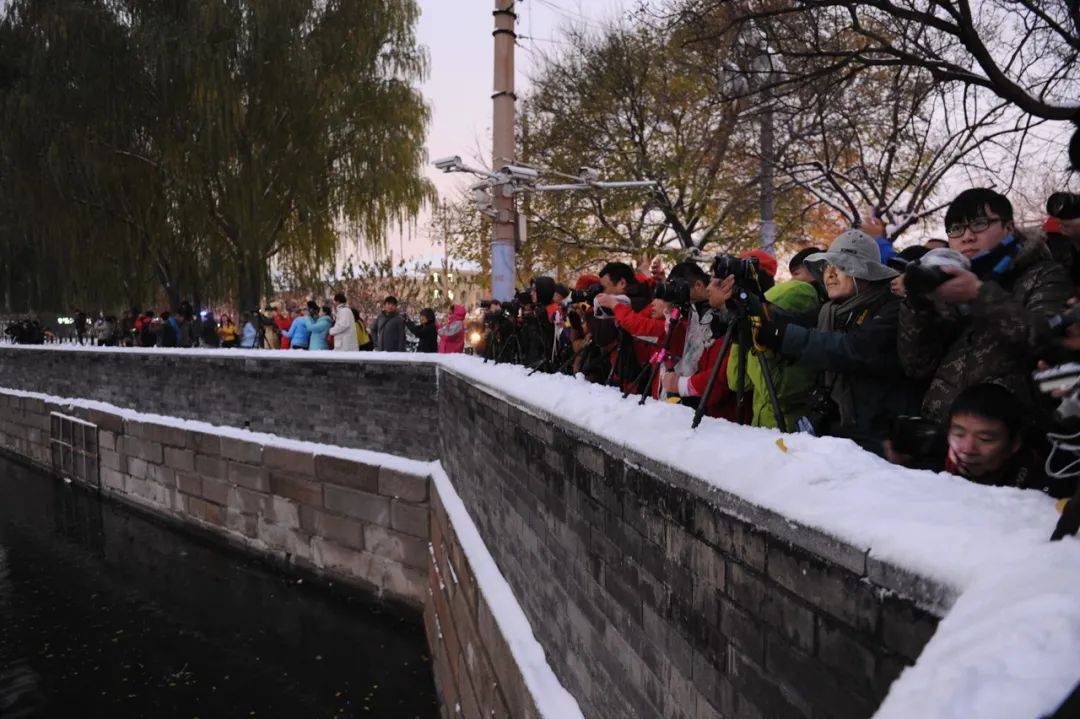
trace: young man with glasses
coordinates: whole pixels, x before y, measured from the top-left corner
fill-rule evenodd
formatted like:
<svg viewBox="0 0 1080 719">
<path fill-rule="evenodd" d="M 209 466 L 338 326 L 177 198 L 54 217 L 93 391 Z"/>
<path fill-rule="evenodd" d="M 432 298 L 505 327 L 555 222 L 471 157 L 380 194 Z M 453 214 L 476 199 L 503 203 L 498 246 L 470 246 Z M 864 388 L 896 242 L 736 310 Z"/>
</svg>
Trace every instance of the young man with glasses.
<svg viewBox="0 0 1080 719">
<path fill-rule="evenodd" d="M 986 381 L 1006 387 L 1026 406 L 1035 407 L 1030 375 L 1041 352 L 1050 347 L 1052 339 L 1046 318 L 1059 312 L 1073 293 L 1066 271 L 1053 260 L 1043 238 L 1025 238 L 1014 227 L 1012 206 L 1006 197 L 988 188 L 973 188 L 958 195 L 946 210 L 945 227 L 950 249 L 960 252 L 971 264 L 971 270 L 953 265 L 942 269 L 952 276 L 927 297 L 907 296 L 901 308 L 897 351 L 909 377 L 932 379 L 922 407 L 924 416 L 944 422 L 952 402 L 965 388 Z M 896 291 L 904 296 L 902 282 Z"/>
</svg>

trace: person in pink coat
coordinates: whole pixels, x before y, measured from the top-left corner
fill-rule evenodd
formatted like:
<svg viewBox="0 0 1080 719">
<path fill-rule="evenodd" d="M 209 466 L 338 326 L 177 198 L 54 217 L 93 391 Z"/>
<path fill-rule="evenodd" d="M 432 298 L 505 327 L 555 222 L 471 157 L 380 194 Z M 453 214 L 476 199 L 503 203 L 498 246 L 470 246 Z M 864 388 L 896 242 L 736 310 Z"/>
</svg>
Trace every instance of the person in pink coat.
<svg viewBox="0 0 1080 719">
<path fill-rule="evenodd" d="M 464 351 L 466 330 L 465 325 L 466 308 L 461 305 L 453 305 L 446 323 L 439 327 L 438 331 L 439 337 L 439 353 L 460 353 Z"/>
</svg>

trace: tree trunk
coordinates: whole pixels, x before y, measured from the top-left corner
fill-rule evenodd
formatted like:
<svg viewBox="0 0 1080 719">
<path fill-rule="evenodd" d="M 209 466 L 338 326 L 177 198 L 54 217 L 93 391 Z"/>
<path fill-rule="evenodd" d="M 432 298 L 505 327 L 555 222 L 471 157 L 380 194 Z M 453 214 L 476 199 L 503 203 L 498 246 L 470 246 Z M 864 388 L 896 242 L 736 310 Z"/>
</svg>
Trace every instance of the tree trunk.
<svg viewBox="0 0 1080 719">
<path fill-rule="evenodd" d="M 261 308 L 263 289 L 264 268 L 265 260 L 247 254 L 242 260 L 238 269 L 239 276 L 238 297 L 238 305 L 237 310 L 242 313 L 247 312 Z"/>
</svg>

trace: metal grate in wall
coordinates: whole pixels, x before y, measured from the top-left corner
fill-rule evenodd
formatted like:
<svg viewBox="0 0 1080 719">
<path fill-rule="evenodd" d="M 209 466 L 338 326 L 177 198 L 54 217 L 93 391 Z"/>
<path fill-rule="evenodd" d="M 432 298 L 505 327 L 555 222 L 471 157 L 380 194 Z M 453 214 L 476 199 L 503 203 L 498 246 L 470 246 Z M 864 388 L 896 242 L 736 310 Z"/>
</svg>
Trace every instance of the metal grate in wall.
<svg viewBox="0 0 1080 719">
<path fill-rule="evenodd" d="M 53 470 L 63 478 L 96 488 L 100 488 L 98 435 L 98 426 L 81 419 L 54 412 L 50 414 L 50 446 Z"/>
</svg>

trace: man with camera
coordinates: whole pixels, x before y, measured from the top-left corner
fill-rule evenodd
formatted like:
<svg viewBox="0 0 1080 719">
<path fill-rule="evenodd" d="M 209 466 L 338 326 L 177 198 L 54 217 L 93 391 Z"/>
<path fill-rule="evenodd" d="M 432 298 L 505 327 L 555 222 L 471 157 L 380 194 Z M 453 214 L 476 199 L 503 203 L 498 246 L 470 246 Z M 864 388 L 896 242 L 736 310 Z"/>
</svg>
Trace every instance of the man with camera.
<svg viewBox="0 0 1080 719">
<path fill-rule="evenodd" d="M 687 318 L 682 356 L 672 372 L 663 373 L 660 380 L 662 390 L 669 396 L 679 396 L 684 404 L 695 406 L 704 401 L 706 416 L 735 419 L 735 402 L 726 380 L 728 357 L 719 357 L 723 344 L 722 339 L 732 318 L 725 307 L 734 294 L 735 282 L 734 274 L 723 278 L 711 277 L 695 263 L 685 262 L 674 267 L 670 275 L 689 284 L 689 289 L 683 293 L 689 296 L 691 309 Z M 708 397 L 704 397 L 714 365 L 718 362 L 722 363 Z M 660 294 L 666 296 L 670 290 L 658 288 Z"/>
<path fill-rule="evenodd" d="M 641 311 L 635 312 L 630 304 L 619 302 L 615 295 L 603 293 L 594 298 L 596 305 L 612 313 L 618 327 L 634 338 L 639 361 L 648 363 L 659 346 L 664 346 L 669 356 L 679 359 L 670 370 L 676 372 L 678 367 L 688 374 L 696 373 L 698 357 L 705 344 L 704 339 L 695 337 L 693 344 L 697 352 L 691 360 L 685 360 L 687 328 L 706 327 L 711 338 L 710 319 L 706 318 L 702 325 L 702 314 L 712 314 L 708 305 L 708 276 L 694 261 L 676 264 L 665 282 L 656 282 L 654 289 L 657 293 L 651 304 Z M 649 393 L 657 397 L 669 368 L 663 366 L 657 374 L 657 383 Z M 677 321 L 673 313 L 678 309 L 679 313 Z"/>
<path fill-rule="evenodd" d="M 648 361 L 649 350 L 647 346 L 638 348 L 631 335 L 623 331 L 615 321 L 613 313 L 604 305 L 596 303 L 594 298 L 594 312 L 589 321 L 589 331 L 593 343 L 609 360 L 608 380 L 626 390 L 632 391 L 631 383 L 638 374 L 643 363 Z M 635 271 L 630 265 L 620 262 L 609 262 L 601 268 L 599 274 L 601 291 L 595 296 L 608 295 L 614 297 L 614 303 L 628 305 L 635 313 L 644 310 L 652 299 L 647 285 L 638 281 Z"/>
<path fill-rule="evenodd" d="M 912 267 L 893 290 L 905 298 L 900 308 L 898 350 L 902 365 L 910 377 L 931 379 L 922 405 L 923 416 L 943 423 L 953 401 L 962 390 L 977 383 L 990 382 L 1006 387 L 1029 409 L 1036 406 L 1029 375 L 1040 353 L 1051 345 L 1052 333 L 1047 318 L 1060 311 L 1074 291 L 1064 268 L 1053 260 L 1042 238 L 1026 238 L 1014 228 L 1012 204 L 1002 195 L 988 188 L 973 188 L 960 193 L 948 207 L 945 219 L 946 231 L 956 262 L 938 265 L 943 281 L 928 292 L 912 292 Z M 934 250 L 921 261 L 950 250 Z"/>
</svg>

